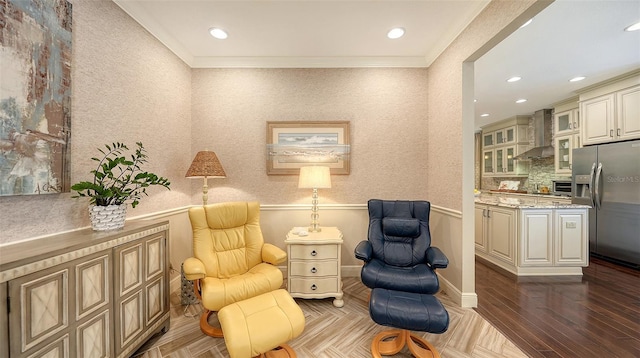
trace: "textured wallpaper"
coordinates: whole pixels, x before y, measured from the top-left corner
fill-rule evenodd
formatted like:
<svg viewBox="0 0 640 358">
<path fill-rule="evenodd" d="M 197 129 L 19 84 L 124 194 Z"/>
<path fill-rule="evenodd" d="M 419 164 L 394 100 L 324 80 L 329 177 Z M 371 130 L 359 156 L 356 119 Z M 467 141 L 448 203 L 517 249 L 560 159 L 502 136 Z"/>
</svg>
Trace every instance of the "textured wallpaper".
<svg viewBox="0 0 640 358">
<path fill-rule="evenodd" d="M 263 204 L 279 204 L 310 203 L 311 190 L 297 189 L 297 176 L 275 176 L 266 174 L 266 121 L 318 121 L 343 120 L 350 121 L 351 139 L 351 175 L 332 175 L 332 189 L 319 189 L 320 203 L 365 204 L 369 198 L 396 199 L 428 199 L 427 184 L 427 163 L 430 156 L 427 149 L 427 69 L 387 68 L 350 68 L 346 69 L 193 69 L 192 78 L 192 151 L 211 150 L 216 152 L 226 171 L 227 179 L 209 179 L 209 202 L 236 200 L 258 200 Z M 200 202 L 202 181 L 194 180 L 193 204 Z"/>
<path fill-rule="evenodd" d="M 150 162 L 146 169 L 169 178 L 173 182 L 171 191 L 153 188 L 136 209 L 128 208 L 128 216 L 136 216 L 191 204 L 191 183 L 183 177 L 191 160 L 191 126 L 190 122 L 191 90 L 191 72 L 187 66 L 112 2 L 105 0 L 73 1 L 73 39 L 71 138 L 71 183 L 90 179 L 89 171 L 95 167 L 90 158 L 98 154 L 96 147 L 115 141 L 121 141 L 133 147 L 136 141 L 142 141 L 148 151 Z M 87 200 L 72 199 L 70 193 L 35 196 L 0 197 L 0 244 L 88 226 Z"/>
</svg>

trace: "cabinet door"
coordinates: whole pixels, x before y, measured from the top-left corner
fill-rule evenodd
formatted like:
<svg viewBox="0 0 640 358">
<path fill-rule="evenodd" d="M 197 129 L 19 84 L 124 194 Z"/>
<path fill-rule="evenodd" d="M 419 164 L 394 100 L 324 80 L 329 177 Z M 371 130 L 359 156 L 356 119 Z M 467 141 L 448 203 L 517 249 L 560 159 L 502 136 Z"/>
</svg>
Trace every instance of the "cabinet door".
<svg viewBox="0 0 640 358">
<path fill-rule="evenodd" d="M 166 237 L 164 233 L 148 236 L 136 241 L 116 247 L 114 251 L 115 282 L 114 286 L 117 291 L 114 314 L 115 326 L 115 357 L 128 356 L 146 335 L 150 334 L 150 329 L 164 317 L 169 310 L 168 285 L 168 255 Z"/>
<path fill-rule="evenodd" d="M 597 97 L 583 102 L 580 104 L 580 109 L 582 124 L 581 128 L 582 136 L 582 144 L 587 145 L 614 141 L 614 117 L 615 113 L 614 102 L 614 94 Z"/>
<path fill-rule="evenodd" d="M 554 139 L 555 143 L 555 155 L 554 159 L 555 165 L 555 173 L 565 173 L 570 174 L 572 170 L 571 168 L 572 158 L 572 154 L 574 135 L 566 135 L 568 136 L 557 137 Z"/>
<path fill-rule="evenodd" d="M 617 123 L 616 134 L 619 140 L 626 140 L 640 138 L 640 85 L 626 90 L 618 92 L 616 100 L 617 104 Z"/>
<path fill-rule="evenodd" d="M 483 148 L 491 147 L 494 146 L 495 142 L 494 141 L 494 132 L 490 132 L 486 133 L 483 133 Z"/>
<path fill-rule="evenodd" d="M 476 250 L 483 252 L 487 252 L 487 240 L 485 219 L 486 213 L 486 207 L 475 205 L 475 246 Z"/>
<path fill-rule="evenodd" d="M 111 313 L 109 309 L 111 276 L 110 271 L 110 252 L 103 252 L 65 263 L 12 280 L 9 284 L 10 305 L 9 324 L 15 334 L 10 334 L 11 357 L 44 356 L 104 358 L 111 356 Z"/>
<path fill-rule="evenodd" d="M 587 222 L 586 220 L 587 210 L 557 210 L 555 217 L 555 264 L 559 266 L 566 265 L 574 266 L 577 264 L 583 266 L 587 266 L 588 262 L 588 255 Z"/>
<path fill-rule="evenodd" d="M 552 210 L 529 210 L 531 211 L 522 210 L 520 245 L 520 266 L 548 266 L 553 264 L 553 229 L 553 219 Z"/>
<path fill-rule="evenodd" d="M 487 212 L 488 218 L 488 239 L 490 254 L 511 264 L 515 264 L 515 249 L 516 231 L 515 214 L 514 210 L 497 207 L 490 207 Z"/>
<path fill-rule="evenodd" d="M 495 173 L 497 174 L 501 174 L 506 172 L 505 164 L 506 158 L 505 148 L 501 148 L 495 150 Z"/>
<path fill-rule="evenodd" d="M 554 123 L 555 135 L 562 135 L 573 132 L 575 125 L 573 115 L 574 112 L 571 110 L 569 111 L 561 112 L 554 115 Z"/>
<path fill-rule="evenodd" d="M 491 175 L 495 173 L 494 164 L 494 152 L 493 150 L 483 151 L 483 175 Z"/>
</svg>

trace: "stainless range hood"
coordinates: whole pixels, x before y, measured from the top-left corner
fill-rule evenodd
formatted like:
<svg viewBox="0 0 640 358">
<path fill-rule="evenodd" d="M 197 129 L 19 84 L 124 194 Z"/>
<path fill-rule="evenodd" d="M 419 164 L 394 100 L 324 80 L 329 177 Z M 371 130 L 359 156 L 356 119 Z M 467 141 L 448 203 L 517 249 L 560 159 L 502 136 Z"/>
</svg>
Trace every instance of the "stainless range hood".
<svg viewBox="0 0 640 358">
<path fill-rule="evenodd" d="M 551 144 L 552 130 L 552 109 L 544 109 L 535 112 L 533 116 L 534 132 L 534 148 L 531 149 L 515 157 L 515 159 L 521 160 L 532 159 L 546 158 L 554 156 L 554 148 Z"/>
</svg>

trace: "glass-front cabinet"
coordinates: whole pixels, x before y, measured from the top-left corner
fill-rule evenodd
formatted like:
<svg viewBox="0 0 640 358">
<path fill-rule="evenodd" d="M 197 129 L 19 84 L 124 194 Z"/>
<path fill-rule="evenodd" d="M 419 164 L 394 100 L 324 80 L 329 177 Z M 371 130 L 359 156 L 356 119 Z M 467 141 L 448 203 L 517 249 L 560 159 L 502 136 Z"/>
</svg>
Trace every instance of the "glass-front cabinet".
<svg viewBox="0 0 640 358">
<path fill-rule="evenodd" d="M 580 126 L 579 119 L 579 111 L 576 109 L 574 109 L 554 114 L 554 118 L 555 128 L 555 136 L 568 134 L 572 134 L 578 131 Z"/>
<path fill-rule="evenodd" d="M 482 128 L 482 176 L 500 177 L 528 176 L 530 161 L 526 160 L 517 160 L 516 156 L 524 152 L 530 148 L 528 137 L 528 128 L 530 116 L 515 116 L 499 122 L 486 126 Z"/>
<path fill-rule="evenodd" d="M 483 133 L 483 148 L 492 147 L 493 147 L 495 143 L 494 140 L 494 132 L 491 132 L 487 133 Z"/>
<path fill-rule="evenodd" d="M 483 156 L 483 175 L 492 174 L 494 174 L 494 153 L 493 149 L 488 151 L 484 151 Z"/>
<path fill-rule="evenodd" d="M 572 152 L 574 148 L 580 148 L 580 133 L 577 134 L 567 135 L 566 136 L 556 137 L 554 141 L 555 153 L 555 172 L 559 173 L 572 174 Z"/>
<path fill-rule="evenodd" d="M 580 132 L 580 111 L 579 113 L 577 98 L 573 98 L 556 105 L 554 117 L 554 152 L 555 174 L 571 174 L 572 170 L 572 149 L 581 147 Z"/>
<path fill-rule="evenodd" d="M 515 126 L 511 126 L 511 127 L 506 128 L 495 132 L 495 141 L 496 145 L 506 144 L 510 144 L 515 143 L 516 138 L 515 135 L 516 131 L 516 127 Z"/>
</svg>

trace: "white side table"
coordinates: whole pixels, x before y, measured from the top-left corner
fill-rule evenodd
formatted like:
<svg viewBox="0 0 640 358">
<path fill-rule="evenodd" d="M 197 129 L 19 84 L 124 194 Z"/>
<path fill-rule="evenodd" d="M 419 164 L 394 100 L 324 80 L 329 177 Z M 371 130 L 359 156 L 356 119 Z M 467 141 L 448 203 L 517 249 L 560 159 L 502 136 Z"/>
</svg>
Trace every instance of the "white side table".
<svg viewBox="0 0 640 358">
<path fill-rule="evenodd" d="M 292 297 L 307 298 L 320 298 L 335 297 L 333 303 L 334 307 L 343 307 L 344 303 L 343 298 L 341 274 L 341 246 L 343 242 L 343 235 L 337 227 L 322 227 L 320 232 L 311 232 L 306 236 L 299 236 L 290 231 L 287 235 L 285 242 L 287 246 L 288 262 L 287 288 Z"/>
</svg>

